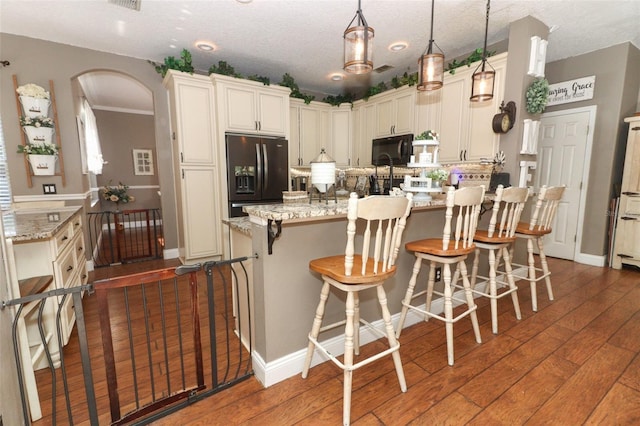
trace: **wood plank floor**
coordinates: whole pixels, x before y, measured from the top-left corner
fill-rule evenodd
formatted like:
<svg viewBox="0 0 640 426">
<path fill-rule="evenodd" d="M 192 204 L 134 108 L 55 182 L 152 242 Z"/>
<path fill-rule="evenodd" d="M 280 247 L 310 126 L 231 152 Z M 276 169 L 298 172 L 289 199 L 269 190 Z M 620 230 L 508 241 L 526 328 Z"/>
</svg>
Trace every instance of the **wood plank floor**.
<svg viewBox="0 0 640 426">
<path fill-rule="evenodd" d="M 488 300 L 477 299 L 483 344 L 476 344 L 469 320 L 462 320 L 454 326 L 456 364 L 447 366 L 444 326 L 438 321 L 417 324 L 404 330 L 401 337 L 401 354 L 408 386 L 406 394 L 400 392 L 392 362 L 388 357 L 356 371 L 354 375 L 351 418 L 354 425 L 446 424 L 499 425 L 531 424 L 560 425 L 623 425 L 640 424 L 640 271 L 626 269 L 616 270 L 589 266 L 557 259 L 549 259 L 556 301 L 548 301 L 543 285 L 538 286 L 538 313 L 532 313 L 528 283 L 518 281 L 522 320 L 515 320 L 510 298 L 499 300 L 499 335 L 492 335 Z M 265 389 L 253 378 L 158 421 L 156 425 L 228 425 L 232 424 L 289 425 L 340 424 L 342 419 L 342 372 L 331 363 L 327 362 L 311 369 L 307 379 L 296 376 Z M 374 341 L 361 349 L 362 357 L 377 350 L 382 344 Z M 123 265 L 126 273 L 139 271 L 145 263 Z M 115 267 L 96 271 L 101 275 L 121 275 Z"/>
</svg>

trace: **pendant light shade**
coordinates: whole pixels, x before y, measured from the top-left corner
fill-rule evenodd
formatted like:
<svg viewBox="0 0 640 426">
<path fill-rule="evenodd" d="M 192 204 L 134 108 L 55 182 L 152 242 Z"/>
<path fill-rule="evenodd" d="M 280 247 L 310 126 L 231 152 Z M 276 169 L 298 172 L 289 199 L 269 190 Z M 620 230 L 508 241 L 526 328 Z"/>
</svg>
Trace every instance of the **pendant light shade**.
<svg viewBox="0 0 640 426">
<path fill-rule="evenodd" d="M 444 67 L 444 55 L 442 52 L 438 53 L 433 53 L 433 48 L 434 44 L 438 47 L 435 43 L 433 37 L 434 7 L 434 0 L 432 0 L 431 17 L 431 29 L 428 47 L 418 61 L 419 67 L 419 77 L 417 89 L 421 91 L 428 91 L 440 89 L 443 85 Z"/>
<path fill-rule="evenodd" d="M 487 49 L 488 26 L 490 6 L 490 0 L 487 1 L 485 35 L 482 62 L 475 71 L 472 76 L 472 90 L 470 100 L 472 102 L 479 102 L 493 99 L 495 75 L 495 69 L 486 60 Z M 488 64 L 488 66 L 491 70 L 486 69 Z"/>
<path fill-rule="evenodd" d="M 374 29 L 369 27 L 362 13 L 359 0 L 357 12 L 344 33 L 344 70 L 350 73 L 357 74 L 363 74 L 372 71 L 373 67 L 372 54 L 373 48 L 372 43 L 374 36 Z"/>
</svg>

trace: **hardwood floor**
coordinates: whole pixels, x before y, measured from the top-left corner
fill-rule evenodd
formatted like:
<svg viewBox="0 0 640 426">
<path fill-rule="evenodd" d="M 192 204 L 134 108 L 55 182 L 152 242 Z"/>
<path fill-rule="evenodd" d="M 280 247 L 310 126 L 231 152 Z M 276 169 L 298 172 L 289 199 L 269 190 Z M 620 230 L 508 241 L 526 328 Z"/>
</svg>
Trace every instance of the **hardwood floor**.
<svg viewBox="0 0 640 426">
<path fill-rule="evenodd" d="M 544 285 L 538 285 L 539 312 L 532 313 L 528 283 L 518 281 L 522 320 L 515 320 L 510 298 L 499 300 L 499 335 L 492 334 L 488 299 L 477 299 L 483 344 L 476 344 L 469 320 L 462 320 L 455 325 L 455 366 L 447 366 L 444 325 L 436 320 L 418 324 L 403 330 L 400 350 L 408 386 L 406 394 L 400 392 L 392 362 L 388 357 L 356 371 L 354 375 L 351 420 L 354 425 L 457 424 L 485 425 L 544 424 L 562 425 L 585 424 L 640 424 L 640 271 L 593 267 L 556 259 L 549 259 L 556 301 L 548 302 Z M 296 376 L 265 389 L 254 377 L 158 421 L 156 425 L 227 425 L 231 424 L 290 425 L 340 424 L 342 420 L 342 372 L 328 361 L 311 369 L 307 379 Z M 362 348 L 361 357 L 371 353 L 383 344 L 374 342 Z M 106 268 L 101 274 L 120 274 L 113 268 Z"/>
</svg>

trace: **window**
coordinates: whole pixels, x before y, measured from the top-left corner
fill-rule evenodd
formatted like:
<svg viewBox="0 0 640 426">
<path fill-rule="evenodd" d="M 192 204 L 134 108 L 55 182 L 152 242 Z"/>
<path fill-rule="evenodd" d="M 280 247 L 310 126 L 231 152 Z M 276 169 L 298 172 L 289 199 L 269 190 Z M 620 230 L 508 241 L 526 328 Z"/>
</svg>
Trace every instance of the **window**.
<svg viewBox="0 0 640 426">
<path fill-rule="evenodd" d="M 1 116 L 0 117 L 0 208 L 2 211 L 11 209 L 12 198 L 7 159 Z"/>
<path fill-rule="evenodd" d="M 92 110 L 88 102 L 84 99 L 82 109 L 82 116 L 79 124 L 84 130 L 84 140 L 87 171 L 97 175 L 102 173 L 103 160 L 99 138 L 97 129 L 96 120 Z"/>
</svg>

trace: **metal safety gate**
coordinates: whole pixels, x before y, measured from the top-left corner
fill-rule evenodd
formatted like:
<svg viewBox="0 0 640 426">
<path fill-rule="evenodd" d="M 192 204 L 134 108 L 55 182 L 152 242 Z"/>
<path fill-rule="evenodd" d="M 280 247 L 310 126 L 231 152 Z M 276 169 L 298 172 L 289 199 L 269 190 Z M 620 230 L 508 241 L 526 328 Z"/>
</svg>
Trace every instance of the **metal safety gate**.
<svg viewBox="0 0 640 426">
<path fill-rule="evenodd" d="M 36 304 L 39 312 L 35 326 L 40 330 L 48 360 L 46 368 L 35 373 L 43 419 L 49 424 L 126 424 L 146 424 L 245 380 L 253 375 L 251 356 L 253 335 L 250 312 L 250 292 L 245 264 L 256 256 L 169 268 L 102 280 L 76 288 L 57 289 L 2 302 L 2 308 L 15 308 L 13 342 L 18 371 L 22 372 L 23 357 L 18 349 L 21 343 L 16 331 L 25 305 Z M 60 347 L 59 360 L 52 359 L 49 349 L 51 344 L 45 306 L 54 305 L 59 312 L 67 298 L 73 298 L 76 326 L 69 343 L 62 349 L 60 316 L 56 315 L 54 335 Z M 19 373 L 24 423 L 31 423 L 32 403 L 25 389 L 25 377 Z"/>
<path fill-rule="evenodd" d="M 164 240 L 160 209 L 140 209 L 134 210 L 91 212 L 87 214 L 88 222 L 87 226 L 93 263 L 95 267 L 100 267 L 153 259 L 159 259 L 163 258 Z"/>
</svg>

